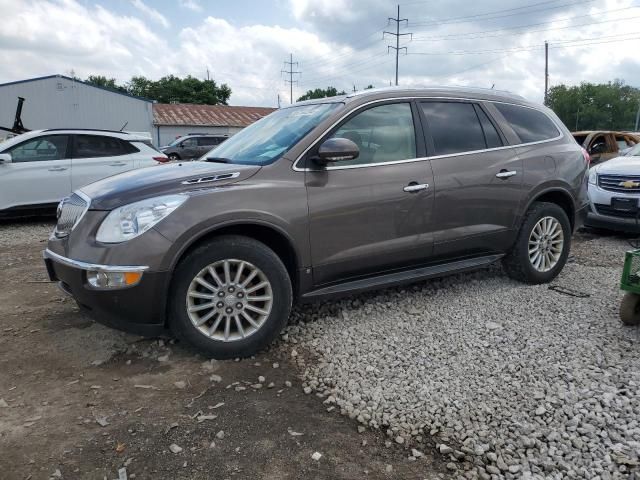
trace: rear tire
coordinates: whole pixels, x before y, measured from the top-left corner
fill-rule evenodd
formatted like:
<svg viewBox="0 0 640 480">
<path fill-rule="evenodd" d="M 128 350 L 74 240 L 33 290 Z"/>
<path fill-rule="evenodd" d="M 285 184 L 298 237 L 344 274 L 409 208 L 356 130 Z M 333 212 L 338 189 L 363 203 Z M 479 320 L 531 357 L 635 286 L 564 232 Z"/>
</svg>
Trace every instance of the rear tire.
<svg viewBox="0 0 640 480">
<path fill-rule="evenodd" d="M 168 157 L 171 161 L 175 161 L 180 160 L 180 156 L 174 153 L 172 153 L 168 155 Z"/>
<path fill-rule="evenodd" d="M 278 256 L 264 244 L 248 237 L 228 235 L 219 237 L 196 248 L 180 262 L 175 271 L 170 291 L 169 326 L 174 335 L 209 356 L 218 359 L 224 359 L 251 356 L 271 343 L 287 323 L 292 303 L 292 286 L 287 270 Z"/>
<path fill-rule="evenodd" d="M 566 212 L 556 204 L 544 202 L 536 202 L 527 211 L 513 248 L 503 259 L 503 266 L 508 276 L 516 280 L 530 284 L 540 284 L 550 282 L 560 273 L 566 262 L 570 249 L 572 231 Z"/>
<path fill-rule="evenodd" d="M 628 326 L 635 326 L 640 325 L 640 295 L 629 292 L 628 291 L 623 297 L 621 303 L 619 312 L 622 323 Z"/>
</svg>

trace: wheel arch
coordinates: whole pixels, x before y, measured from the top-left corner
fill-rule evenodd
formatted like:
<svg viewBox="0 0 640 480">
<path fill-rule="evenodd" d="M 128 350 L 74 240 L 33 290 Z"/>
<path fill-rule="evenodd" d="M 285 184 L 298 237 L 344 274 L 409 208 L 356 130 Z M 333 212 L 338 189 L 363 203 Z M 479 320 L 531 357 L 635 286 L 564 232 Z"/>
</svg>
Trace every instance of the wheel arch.
<svg viewBox="0 0 640 480">
<path fill-rule="evenodd" d="M 184 244 L 174 257 L 169 270 L 173 272 L 180 261 L 194 249 L 214 238 L 226 235 L 238 235 L 251 238 L 264 244 L 275 252 L 283 263 L 290 277 L 291 283 L 295 298 L 299 290 L 299 269 L 301 264 L 299 255 L 290 236 L 280 228 L 272 224 L 258 221 L 221 224 L 202 231 Z"/>
<path fill-rule="evenodd" d="M 576 209 L 572 194 L 567 189 L 558 186 L 552 187 L 536 193 L 529 201 L 524 212 L 528 211 L 535 202 L 544 202 L 553 203 L 561 207 L 566 213 L 570 223 L 572 231 L 575 227 L 575 221 Z"/>
</svg>

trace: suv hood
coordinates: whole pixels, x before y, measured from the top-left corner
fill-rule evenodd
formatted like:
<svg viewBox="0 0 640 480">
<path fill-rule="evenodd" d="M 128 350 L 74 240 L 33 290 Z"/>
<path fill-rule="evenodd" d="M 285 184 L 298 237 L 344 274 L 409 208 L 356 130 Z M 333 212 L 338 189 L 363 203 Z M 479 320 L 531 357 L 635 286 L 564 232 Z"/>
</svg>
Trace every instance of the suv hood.
<svg viewBox="0 0 640 480">
<path fill-rule="evenodd" d="M 130 203 L 157 196 L 179 193 L 201 188 L 219 187 L 247 179 L 254 175 L 262 167 L 251 165 L 223 164 L 197 161 L 154 166 L 130 171 L 109 177 L 80 188 L 83 193 L 91 198 L 91 210 L 110 210 Z M 210 178 L 226 174 L 235 174 L 230 178 L 215 180 Z M 196 183 L 198 179 L 205 179 L 210 180 L 202 183 Z M 185 184 L 185 180 L 194 182 Z"/>
<path fill-rule="evenodd" d="M 598 174 L 611 175 L 640 175 L 640 157 L 617 157 L 593 167 Z"/>
</svg>

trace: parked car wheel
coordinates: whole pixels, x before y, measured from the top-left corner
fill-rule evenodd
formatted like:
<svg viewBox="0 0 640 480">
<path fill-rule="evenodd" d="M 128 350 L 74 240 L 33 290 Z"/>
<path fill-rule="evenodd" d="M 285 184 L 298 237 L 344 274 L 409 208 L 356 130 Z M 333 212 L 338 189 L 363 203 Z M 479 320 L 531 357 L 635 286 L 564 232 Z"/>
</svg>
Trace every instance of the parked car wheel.
<svg viewBox="0 0 640 480">
<path fill-rule="evenodd" d="M 175 271 L 171 291 L 169 326 L 175 335 L 210 356 L 219 359 L 250 356 L 269 344 L 278 334 L 286 324 L 292 304 L 292 288 L 288 272 L 279 257 L 265 245 L 250 238 L 239 236 L 222 236 L 197 248 L 181 261 Z"/>
<path fill-rule="evenodd" d="M 538 284 L 550 282 L 559 274 L 566 262 L 570 250 L 571 238 L 571 228 L 569 220 L 564 210 L 556 204 L 544 202 L 537 202 L 532 205 L 525 217 L 513 248 L 503 259 L 503 265 L 508 275 L 512 278 L 530 284 Z"/>
<path fill-rule="evenodd" d="M 171 161 L 175 161 L 180 160 L 180 156 L 179 155 L 175 153 L 172 153 L 168 155 L 168 157 Z"/>
<path fill-rule="evenodd" d="M 620 307 L 619 312 L 621 320 L 625 325 L 634 326 L 640 325 L 640 295 L 629 292 L 628 291 L 623 297 Z"/>
</svg>

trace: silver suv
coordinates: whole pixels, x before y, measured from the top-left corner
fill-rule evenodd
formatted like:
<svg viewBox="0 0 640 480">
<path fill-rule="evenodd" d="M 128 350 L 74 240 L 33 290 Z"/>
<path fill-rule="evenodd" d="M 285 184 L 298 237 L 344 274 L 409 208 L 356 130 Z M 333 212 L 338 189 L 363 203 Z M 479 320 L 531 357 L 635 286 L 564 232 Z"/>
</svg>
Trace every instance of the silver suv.
<svg viewBox="0 0 640 480">
<path fill-rule="evenodd" d="M 168 146 L 160 147 L 160 151 L 169 157 L 169 159 L 174 161 L 179 160 L 190 160 L 199 158 L 210 150 L 228 139 L 228 135 L 218 134 L 200 134 L 193 133 L 178 138 L 169 144 Z"/>
<path fill-rule="evenodd" d="M 48 271 L 87 313 L 109 324 L 147 334 L 158 334 L 168 328 L 177 336 L 217 359 L 250 355 L 268 344 L 286 324 L 292 303 L 332 297 L 470 270 L 501 261 L 508 276 L 527 283 L 549 282 L 561 271 L 569 253 L 572 233 L 587 212 L 587 158 L 557 117 L 547 108 L 506 93 L 468 89 L 390 89 L 300 103 L 279 110 L 254 123 L 208 153 L 203 161 L 171 164 L 165 168 L 122 174 L 81 189 L 62 205 L 59 220 L 45 254 Z"/>
</svg>

